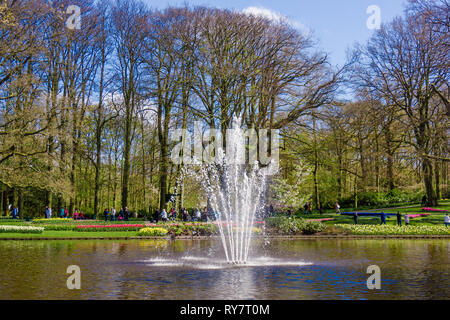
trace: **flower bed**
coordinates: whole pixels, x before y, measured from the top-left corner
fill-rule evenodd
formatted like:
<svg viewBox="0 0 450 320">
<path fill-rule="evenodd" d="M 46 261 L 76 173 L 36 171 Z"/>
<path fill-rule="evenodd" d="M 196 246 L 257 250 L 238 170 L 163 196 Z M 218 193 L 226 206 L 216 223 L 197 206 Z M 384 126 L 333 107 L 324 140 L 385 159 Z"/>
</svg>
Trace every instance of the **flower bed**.
<svg viewBox="0 0 450 320">
<path fill-rule="evenodd" d="M 437 209 L 428 207 L 424 207 L 423 209 L 422 207 L 422 211 L 440 212 L 450 212 L 447 210 L 441 209 Z"/>
<path fill-rule="evenodd" d="M 262 234 L 262 229 L 257 227 L 252 227 L 251 230 L 252 234 L 258 235 Z M 242 230 L 238 227 L 233 227 L 233 232 L 239 232 Z M 227 231 L 224 232 L 227 233 Z"/>
<path fill-rule="evenodd" d="M 89 231 L 95 232 L 102 231 L 102 232 L 107 231 L 137 231 L 145 226 L 146 225 L 140 224 L 117 224 L 115 225 L 77 225 L 75 230 L 84 232 Z"/>
<path fill-rule="evenodd" d="M 0 227 L 0 233 L 42 233 L 44 230 L 44 228 L 40 227 L 22 226 L 2 225 Z"/>
<path fill-rule="evenodd" d="M 32 222 L 34 224 L 87 224 L 85 225 L 93 224 L 98 225 L 119 224 L 135 224 L 138 222 L 136 221 L 119 221 L 116 215 L 116 221 L 94 220 L 75 220 L 71 218 L 58 218 L 44 219 L 38 218 L 40 219 L 33 219 Z"/>
<path fill-rule="evenodd" d="M 165 236 L 168 232 L 169 231 L 163 228 L 153 227 L 149 228 L 148 226 L 147 228 L 143 228 L 139 230 L 138 235 L 141 236 Z"/>
<path fill-rule="evenodd" d="M 408 217 L 412 219 L 415 218 L 427 216 L 431 216 L 430 215 L 429 213 L 424 213 L 426 214 L 408 214 Z"/>
<path fill-rule="evenodd" d="M 450 228 L 446 228 L 445 226 L 408 226 L 386 225 L 359 225 L 337 224 L 336 227 L 342 228 L 349 231 L 353 234 L 358 235 L 450 235 Z"/>
</svg>

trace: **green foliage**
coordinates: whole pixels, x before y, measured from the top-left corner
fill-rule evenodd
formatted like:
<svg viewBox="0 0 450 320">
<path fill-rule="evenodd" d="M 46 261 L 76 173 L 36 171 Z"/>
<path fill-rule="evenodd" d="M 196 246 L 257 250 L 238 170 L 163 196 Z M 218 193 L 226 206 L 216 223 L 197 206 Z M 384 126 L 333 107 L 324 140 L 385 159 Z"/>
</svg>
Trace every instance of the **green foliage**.
<svg viewBox="0 0 450 320">
<path fill-rule="evenodd" d="M 285 234 L 314 234 L 323 231 L 326 227 L 323 223 L 316 221 L 307 221 L 306 219 L 298 218 L 291 219 L 286 217 L 275 217 L 266 219 L 266 226 L 274 230 L 278 233 Z"/>
<path fill-rule="evenodd" d="M 215 225 L 211 224 L 184 223 L 180 223 L 178 224 L 174 224 L 168 227 L 168 230 L 170 234 L 179 235 L 189 235 L 206 236 L 210 235 L 217 234 L 217 229 Z"/>
<path fill-rule="evenodd" d="M 303 226 L 302 232 L 304 233 L 302 234 L 314 234 L 323 231 L 326 227 L 324 224 L 318 221 L 306 221 Z"/>
<path fill-rule="evenodd" d="M 379 192 L 379 193 L 371 191 L 362 193 L 358 193 L 358 206 L 377 207 L 387 207 L 402 204 L 415 203 L 420 202 L 421 198 L 424 194 L 417 192 L 408 191 L 406 190 L 394 189 L 388 192 Z M 354 205 L 355 195 L 348 196 L 350 197 L 342 199 L 340 203 L 341 207 L 353 207 Z"/>
<path fill-rule="evenodd" d="M 292 208 L 301 207 L 307 199 L 312 196 L 307 192 L 306 192 L 304 187 L 306 178 L 310 173 L 310 168 L 302 163 L 298 164 L 294 165 L 295 170 L 291 170 L 292 174 L 286 178 L 280 176 L 273 179 L 273 183 L 271 186 L 272 190 L 274 193 L 274 197 L 273 201 L 276 207 L 285 207 Z"/>
</svg>

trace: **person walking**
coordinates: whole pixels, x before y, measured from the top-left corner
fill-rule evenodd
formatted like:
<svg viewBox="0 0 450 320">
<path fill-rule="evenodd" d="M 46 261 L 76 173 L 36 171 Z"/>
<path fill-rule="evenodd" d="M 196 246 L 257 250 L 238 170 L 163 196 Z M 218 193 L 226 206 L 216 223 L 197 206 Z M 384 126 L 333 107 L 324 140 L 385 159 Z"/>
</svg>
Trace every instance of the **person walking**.
<svg viewBox="0 0 450 320">
<path fill-rule="evenodd" d="M 335 205 L 335 213 L 338 214 L 340 213 L 340 206 L 338 202 L 336 202 Z"/>
<path fill-rule="evenodd" d="M 18 214 L 18 210 L 16 206 L 13 206 L 12 211 L 13 219 L 17 219 Z"/>
<path fill-rule="evenodd" d="M 161 212 L 161 220 L 164 222 L 168 221 L 167 220 L 167 213 L 165 209 L 163 208 Z"/>
<path fill-rule="evenodd" d="M 208 212 L 208 211 L 207 207 L 203 207 L 205 208 L 203 209 L 201 217 L 203 222 L 207 222 Z"/>
<path fill-rule="evenodd" d="M 401 212 L 397 212 L 396 218 L 397 216 L 397 222 L 398 226 L 400 226 L 401 228 L 402 224 L 402 217 L 400 213 Z"/>
<path fill-rule="evenodd" d="M 106 221 L 108 221 L 108 218 L 109 212 L 107 207 L 104 211 L 105 222 Z"/>
<path fill-rule="evenodd" d="M 125 221 L 128 221 L 129 219 L 129 215 L 130 215 L 128 207 L 125 207 L 124 214 Z"/>
<path fill-rule="evenodd" d="M 50 210 L 49 212 L 49 208 L 50 207 L 46 206 L 45 213 L 45 218 L 48 219 L 50 218 L 50 213 L 49 215 Z"/>
<path fill-rule="evenodd" d="M 358 224 L 358 214 L 356 211 L 353 216 L 354 222 L 356 224 Z"/>
<path fill-rule="evenodd" d="M 405 221 L 405 226 L 408 226 L 409 224 L 409 215 L 406 213 L 404 217 Z"/>
<path fill-rule="evenodd" d="M 309 209 L 308 202 L 306 202 L 303 207 L 304 209 L 304 214 L 307 214 L 308 212 L 308 207 Z"/>
<path fill-rule="evenodd" d="M 159 215 L 160 217 L 159 211 L 157 208 L 154 212 L 153 217 L 154 221 L 157 223 L 159 220 Z"/>
<path fill-rule="evenodd" d="M 448 212 L 445 216 L 444 221 L 445 226 L 448 227 L 450 223 L 450 218 Z"/>
<path fill-rule="evenodd" d="M 65 213 L 65 211 L 63 207 L 62 207 L 60 211 L 60 217 L 63 218 Z"/>
<path fill-rule="evenodd" d="M 427 203 L 427 195 L 425 194 L 422 199 L 422 205 L 424 205 L 424 207 Z"/>
<path fill-rule="evenodd" d="M 116 211 L 114 207 L 111 208 L 110 221 L 115 221 L 115 219 Z"/>
<path fill-rule="evenodd" d="M 383 211 L 380 215 L 381 217 L 381 221 L 380 225 L 386 224 L 386 215 Z"/>
</svg>

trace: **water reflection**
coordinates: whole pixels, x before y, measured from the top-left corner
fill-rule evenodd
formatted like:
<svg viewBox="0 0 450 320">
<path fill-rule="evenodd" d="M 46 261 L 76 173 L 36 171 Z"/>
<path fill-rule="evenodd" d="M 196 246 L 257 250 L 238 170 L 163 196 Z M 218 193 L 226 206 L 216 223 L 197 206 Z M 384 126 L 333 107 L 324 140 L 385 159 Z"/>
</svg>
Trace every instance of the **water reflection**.
<svg viewBox="0 0 450 320">
<path fill-rule="evenodd" d="M 450 299 L 449 262 L 450 244 L 448 240 L 397 240 L 271 240 L 268 245 L 259 240 L 253 245 L 250 260 L 246 265 L 236 266 L 227 263 L 220 244 L 214 240 L 172 241 L 158 240 L 114 241 L 0 241 L 0 299 Z M 68 290 L 66 286 L 66 268 L 73 264 L 79 265 L 82 273 L 82 290 Z M 382 290 L 368 290 L 366 286 L 366 269 L 371 263 L 381 267 Z"/>
</svg>

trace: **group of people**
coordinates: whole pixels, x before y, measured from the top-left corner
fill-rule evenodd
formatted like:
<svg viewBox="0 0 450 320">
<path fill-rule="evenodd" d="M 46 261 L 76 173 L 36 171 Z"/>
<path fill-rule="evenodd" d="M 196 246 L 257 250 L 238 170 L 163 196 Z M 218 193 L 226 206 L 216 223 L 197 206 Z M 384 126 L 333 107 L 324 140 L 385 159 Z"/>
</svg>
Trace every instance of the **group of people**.
<svg viewBox="0 0 450 320">
<path fill-rule="evenodd" d="M 108 208 L 107 208 L 103 211 L 105 220 L 107 222 L 109 217 L 110 221 L 116 221 L 116 209 L 113 207 L 112 207 L 110 212 Z M 128 207 L 125 207 L 125 209 L 121 208 L 118 214 L 118 220 L 121 220 L 128 221 L 131 215 L 130 211 L 129 211 Z"/>
<path fill-rule="evenodd" d="M 80 211 L 76 208 L 75 209 L 72 216 L 72 218 L 75 220 L 85 220 L 86 218 L 84 212 Z M 61 218 L 69 218 L 69 212 L 67 209 L 67 208 L 62 207 L 59 214 Z"/>
<path fill-rule="evenodd" d="M 76 208 L 75 207 L 74 213 L 73 211 L 72 218 L 75 220 L 82 220 L 86 219 L 84 213 Z M 59 217 L 62 218 L 70 218 L 69 212 L 68 212 L 67 208 L 62 207 L 59 212 Z M 50 206 L 46 206 L 44 214 L 46 219 L 51 219 L 52 215 L 52 209 Z"/>
<path fill-rule="evenodd" d="M 386 224 L 386 214 L 383 212 L 379 214 L 380 216 L 380 225 Z M 402 216 L 400 212 L 397 212 L 396 217 L 398 226 L 402 226 Z M 445 216 L 444 221 L 445 226 L 448 227 L 450 224 L 450 218 L 448 212 Z M 410 218 L 407 212 L 406 214 L 405 212 L 404 219 L 405 226 L 408 226 L 410 222 Z M 358 224 L 358 214 L 356 211 L 353 215 L 353 219 L 355 224 Z"/>
<path fill-rule="evenodd" d="M 179 214 L 175 207 L 172 207 L 168 213 L 165 209 L 159 210 L 155 210 L 153 217 L 153 221 L 157 222 L 161 220 L 162 221 L 173 221 L 177 219 L 178 216 L 183 221 L 192 221 L 197 222 L 201 221 L 205 222 L 209 220 L 215 220 L 215 217 L 205 206 L 201 212 L 198 208 L 195 208 L 191 215 L 185 207 L 181 208 Z"/>
<path fill-rule="evenodd" d="M 380 216 L 380 225 L 386 224 L 386 213 L 383 212 L 379 214 Z M 402 221 L 400 212 L 397 212 L 397 216 L 396 214 L 397 219 L 397 223 L 400 227 L 402 225 Z M 410 219 L 407 213 L 406 213 L 404 217 L 405 224 L 406 226 L 409 225 Z M 357 212 L 356 211 L 353 215 L 353 219 L 355 224 L 358 224 L 358 217 L 359 217 Z"/>
<path fill-rule="evenodd" d="M 312 212 L 312 202 L 306 202 L 304 206 L 303 205 L 304 211 L 304 213 L 307 214 L 311 214 Z"/>
</svg>

